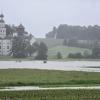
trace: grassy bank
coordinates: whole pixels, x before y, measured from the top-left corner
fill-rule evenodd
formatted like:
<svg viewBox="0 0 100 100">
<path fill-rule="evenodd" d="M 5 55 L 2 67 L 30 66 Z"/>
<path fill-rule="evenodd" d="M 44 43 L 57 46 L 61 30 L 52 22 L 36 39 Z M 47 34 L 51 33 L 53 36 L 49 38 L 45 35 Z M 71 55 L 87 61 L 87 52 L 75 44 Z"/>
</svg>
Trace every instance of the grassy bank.
<svg viewBox="0 0 100 100">
<path fill-rule="evenodd" d="M 100 61 L 100 59 L 81 59 L 75 58 L 77 59 L 71 58 L 69 58 L 65 57 L 67 58 L 57 59 L 56 54 L 54 55 L 49 55 L 48 57 L 48 61 Z M 0 57 L 0 61 L 34 61 L 38 61 L 33 59 L 35 58 L 32 57 L 22 58 L 16 58 L 10 57 L 4 56 L 6 57 Z M 66 56 L 66 55 L 65 54 L 65 56 Z M 63 57 L 64 57 L 64 56 L 63 55 Z"/>
<path fill-rule="evenodd" d="M 37 85 L 42 86 L 40 85 L 44 86 L 57 85 L 55 86 L 60 85 L 96 85 L 100 84 L 100 73 L 92 72 L 75 72 L 69 71 L 71 72 L 62 71 L 58 71 L 40 70 L 24 69 L 6 69 L 4 70 L 0 70 L 0 84 L 1 88 L 3 86 L 16 86 L 31 85 Z"/>
<path fill-rule="evenodd" d="M 0 56 L 0 61 L 32 61 L 33 59 L 33 57 L 20 58 L 16 58 L 9 56 Z"/>
<path fill-rule="evenodd" d="M 0 92 L 0 100 L 100 100 L 100 90 L 46 90 L 42 91 L 42 90 L 40 91 L 22 91 L 18 92 L 20 91 L 16 92 Z"/>
</svg>

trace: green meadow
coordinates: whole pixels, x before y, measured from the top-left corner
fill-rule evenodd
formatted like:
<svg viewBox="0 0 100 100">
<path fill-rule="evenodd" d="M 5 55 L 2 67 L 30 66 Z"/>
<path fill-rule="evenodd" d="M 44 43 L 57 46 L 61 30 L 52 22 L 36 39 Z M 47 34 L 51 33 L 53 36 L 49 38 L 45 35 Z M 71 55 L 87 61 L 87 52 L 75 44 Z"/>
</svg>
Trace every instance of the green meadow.
<svg viewBox="0 0 100 100">
<path fill-rule="evenodd" d="M 0 92 L 0 100 L 100 100 L 100 90 L 42 90 L 38 91 L 20 91 Z"/>
<path fill-rule="evenodd" d="M 58 46 L 50 48 L 48 50 L 48 57 L 51 58 L 55 58 L 56 60 L 57 56 L 56 58 L 57 52 L 60 52 L 62 54 L 63 58 L 67 58 L 68 56 L 68 54 L 73 53 L 73 54 L 78 53 L 84 54 L 84 52 L 89 52 L 87 53 L 91 54 L 91 50 L 89 49 L 80 48 L 74 47 L 61 46 Z"/>
<path fill-rule="evenodd" d="M 100 83 L 100 73 L 92 72 L 84 72 L 68 71 L 61 71 L 45 70 L 40 70 L 24 69 L 1 69 L 0 72 L 0 85 L 1 87 L 6 86 L 31 86 L 29 85 L 36 86 L 55 86 L 76 85 L 99 85 Z"/>
</svg>

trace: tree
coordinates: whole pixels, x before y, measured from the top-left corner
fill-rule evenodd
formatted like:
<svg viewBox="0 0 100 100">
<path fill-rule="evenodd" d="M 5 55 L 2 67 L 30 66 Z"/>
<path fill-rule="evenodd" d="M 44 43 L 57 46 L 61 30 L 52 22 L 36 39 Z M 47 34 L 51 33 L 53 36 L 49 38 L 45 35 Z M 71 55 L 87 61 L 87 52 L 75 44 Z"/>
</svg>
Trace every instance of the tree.
<svg viewBox="0 0 100 100">
<path fill-rule="evenodd" d="M 65 46 L 67 46 L 67 41 L 68 40 L 64 39 L 63 44 Z"/>
<path fill-rule="evenodd" d="M 93 26 L 89 25 L 88 27 L 84 26 L 75 26 L 64 24 L 62 24 L 57 27 L 59 28 L 56 28 L 57 36 L 56 38 L 59 39 L 73 39 L 74 38 L 78 40 L 100 40 L 100 26 L 96 25 Z M 55 34 L 55 31 L 51 30 L 53 31 L 48 32 L 46 35 L 47 38 L 54 38 Z"/>
<path fill-rule="evenodd" d="M 31 55 L 34 54 L 37 50 L 38 52 L 39 45 L 36 41 L 35 43 L 31 45 L 30 43 L 28 46 L 28 50 L 29 56 L 33 56 Z"/>
<path fill-rule="evenodd" d="M 57 59 L 62 59 L 62 55 L 61 52 L 57 52 Z"/>
<path fill-rule="evenodd" d="M 27 49 L 30 57 L 31 55 L 32 57 L 32 55 L 35 51 L 33 45 L 30 45 L 29 43 L 28 49 Z"/>
<path fill-rule="evenodd" d="M 33 45 L 35 51 L 38 51 L 39 47 L 39 43 L 37 42 L 36 41 Z"/>
<path fill-rule="evenodd" d="M 11 26 L 6 24 L 5 26 L 6 28 L 6 35 L 8 36 L 12 36 L 13 34 L 13 30 Z"/>
<path fill-rule="evenodd" d="M 47 60 L 47 53 L 48 49 L 45 43 L 41 42 L 39 46 L 38 51 L 36 58 L 36 59 L 41 60 Z"/>
<path fill-rule="evenodd" d="M 27 49 L 27 42 L 24 37 L 22 37 L 16 36 L 18 37 L 14 37 L 12 45 L 12 51 L 13 57 L 22 58 L 27 57 L 28 54 Z"/>
<path fill-rule="evenodd" d="M 70 53 L 68 56 L 68 58 L 83 58 L 82 54 L 79 52 L 74 54 Z"/>
<path fill-rule="evenodd" d="M 99 47 L 97 48 L 93 48 L 92 51 L 92 57 L 95 58 L 100 58 L 100 48 Z"/>
<path fill-rule="evenodd" d="M 75 39 L 69 39 L 68 44 L 68 46 L 72 46 L 77 47 L 78 45 L 78 41 Z"/>
<path fill-rule="evenodd" d="M 95 58 L 100 58 L 100 46 L 99 41 L 95 40 L 97 41 L 94 41 L 93 47 L 92 50 L 92 57 Z"/>
<path fill-rule="evenodd" d="M 87 51 L 84 51 L 84 57 L 87 58 L 88 58 L 92 55 L 88 52 L 90 51 L 85 50 Z"/>
</svg>

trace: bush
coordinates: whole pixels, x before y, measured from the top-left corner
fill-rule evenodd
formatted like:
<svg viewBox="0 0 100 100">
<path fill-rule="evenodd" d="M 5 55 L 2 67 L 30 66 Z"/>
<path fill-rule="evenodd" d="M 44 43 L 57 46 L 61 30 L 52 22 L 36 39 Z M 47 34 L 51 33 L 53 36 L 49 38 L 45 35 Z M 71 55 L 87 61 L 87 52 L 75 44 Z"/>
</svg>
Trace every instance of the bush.
<svg viewBox="0 0 100 100">
<path fill-rule="evenodd" d="M 83 58 L 83 57 L 81 53 L 72 54 L 71 52 L 68 56 L 68 58 Z"/>
<path fill-rule="evenodd" d="M 37 57 L 36 55 L 35 59 L 40 60 L 47 60 L 47 56 L 48 58 L 47 54 L 48 48 L 45 43 L 41 42 L 38 48 Z"/>
<path fill-rule="evenodd" d="M 62 55 L 59 51 L 57 54 L 57 59 L 62 59 Z"/>
<path fill-rule="evenodd" d="M 94 48 L 92 50 L 92 58 L 100 58 L 100 48 L 98 47 Z"/>
</svg>

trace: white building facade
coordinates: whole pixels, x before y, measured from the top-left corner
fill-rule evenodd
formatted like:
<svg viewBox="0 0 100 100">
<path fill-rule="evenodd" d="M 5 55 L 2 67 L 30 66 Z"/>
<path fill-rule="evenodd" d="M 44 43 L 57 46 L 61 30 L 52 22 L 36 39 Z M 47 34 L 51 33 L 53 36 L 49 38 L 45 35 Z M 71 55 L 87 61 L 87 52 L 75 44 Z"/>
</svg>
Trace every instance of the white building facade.
<svg viewBox="0 0 100 100">
<path fill-rule="evenodd" d="M 12 47 L 12 39 L 8 38 L 6 35 L 6 30 L 5 23 L 3 19 L 4 15 L 2 13 L 0 16 L 0 56 L 6 56 L 10 54 Z"/>
</svg>

